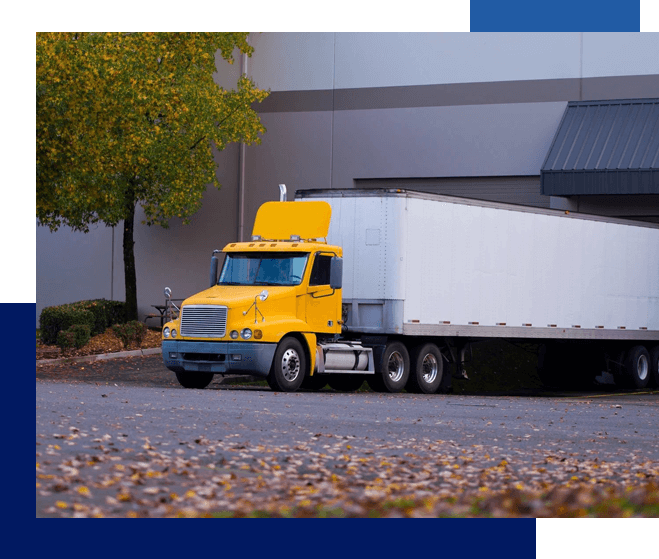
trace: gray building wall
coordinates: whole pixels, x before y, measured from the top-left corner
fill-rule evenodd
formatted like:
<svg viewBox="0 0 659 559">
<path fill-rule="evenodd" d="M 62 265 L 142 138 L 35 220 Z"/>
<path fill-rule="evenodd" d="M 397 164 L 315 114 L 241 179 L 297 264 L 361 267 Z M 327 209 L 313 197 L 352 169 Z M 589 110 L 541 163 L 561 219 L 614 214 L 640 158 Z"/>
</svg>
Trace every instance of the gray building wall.
<svg viewBox="0 0 659 559">
<path fill-rule="evenodd" d="M 249 36 L 256 52 L 248 62 L 248 72 L 260 87 L 272 90 L 269 98 L 258 108 L 267 131 L 261 145 L 245 148 L 244 238 L 248 238 L 259 204 L 278 198 L 278 183 L 288 184 L 290 198 L 295 190 L 310 188 L 343 188 L 399 182 L 432 191 L 481 195 L 485 198 L 542 205 L 580 204 L 587 212 L 622 215 L 659 214 L 659 201 L 654 197 L 571 201 L 543 199 L 539 192 L 539 171 L 568 100 L 655 97 L 659 88 L 659 34 L 649 33 L 262 33 Z M 165 284 L 172 288 L 174 298 L 186 297 L 206 287 L 211 252 L 240 237 L 239 146 L 232 146 L 217 156 L 221 191 L 208 190 L 202 208 L 187 227 L 172 219 L 170 230 L 136 225 L 136 251 L 140 316 L 150 312 L 150 305 L 162 303 Z M 111 278 L 112 232 L 102 226 L 85 236 L 64 229 L 54 234 L 37 227 L 37 320 L 43 306 L 101 297 L 124 299 L 120 227 L 115 231 L 114 282 Z M 227 88 L 235 83 L 241 65 L 220 63 L 216 81 Z"/>
</svg>

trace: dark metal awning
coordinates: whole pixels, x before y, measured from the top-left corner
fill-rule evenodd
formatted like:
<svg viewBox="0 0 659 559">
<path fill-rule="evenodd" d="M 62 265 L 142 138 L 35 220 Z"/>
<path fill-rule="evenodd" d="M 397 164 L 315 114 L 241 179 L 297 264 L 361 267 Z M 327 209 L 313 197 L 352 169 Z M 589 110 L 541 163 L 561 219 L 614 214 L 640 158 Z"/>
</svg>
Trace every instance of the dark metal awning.
<svg viewBox="0 0 659 559">
<path fill-rule="evenodd" d="M 616 194 L 659 194 L 659 98 L 603 101 L 569 102 L 541 171 L 541 194 L 561 196 Z"/>
</svg>

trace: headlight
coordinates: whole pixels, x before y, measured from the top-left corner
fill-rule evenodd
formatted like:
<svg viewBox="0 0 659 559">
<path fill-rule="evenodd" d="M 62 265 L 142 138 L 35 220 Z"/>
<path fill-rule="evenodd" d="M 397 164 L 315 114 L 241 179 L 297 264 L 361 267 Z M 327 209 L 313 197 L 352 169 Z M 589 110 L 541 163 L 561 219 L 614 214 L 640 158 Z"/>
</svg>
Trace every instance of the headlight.
<svg viewBox="0 0 659 559">
<path fill-rule="evenodd" d="M 170 330 L 169 327 L 165 327 L 163 331 L 163 335 L 165 338 L 169 338 L 170 334 Z"/>
<path fill-rule="evenodd" d="M 231 330 L 230 336 L 232 339 L 236 339 L 240 336 L 239 335 L 238 331 L 234 330 L 232 332 Z"/>
<path fill-rule="evenodd" d="M 172 329 L 171 334 L 172 338 L 176 338 L 177 336 L 177 331 L 174 329 Z"/>
<path fill-rule="evenodd" d="M 240 334 L 243 339 L 247 340 L 251 338 L 252 337 L 252 333 L 251 329 L 247 328 L 246 328 L 242 330 Z"/>
</svg>

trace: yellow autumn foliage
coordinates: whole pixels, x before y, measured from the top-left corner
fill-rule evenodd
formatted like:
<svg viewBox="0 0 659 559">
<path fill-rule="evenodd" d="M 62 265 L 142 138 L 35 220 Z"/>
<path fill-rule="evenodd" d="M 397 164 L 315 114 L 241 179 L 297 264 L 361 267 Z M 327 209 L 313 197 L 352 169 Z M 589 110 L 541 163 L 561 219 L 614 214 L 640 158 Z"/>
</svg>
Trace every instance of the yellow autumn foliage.
<svg viewBox="0 0 659 559">
<path fill-rule="evenodd" d="M 265 130 L 253 106 L 268 96 L 245 75 L 238 78 L 235 89 L 222 89 L 213 79 L 218 64 L 232 63 L 235 51 L 251 56 L 253 49 L 247 42 L 248 33 L 36 33 L 36 214 L 40 224 L 55 230 L 64 224 L 87 233 L 91 224 L 99 222 L 111 226 L 124 222 L 124 264 L 128 312 L 136 311 L 133 242 L 133 224 L 137 205 L 144 209 L 145 224 L 167 226 L 171 217 L 178 216 L 186 223 L 199 208 L 207 185 L 219 187 L 214 154 L 233 142 L 258 143 Z"/>
<path fill-rule="evenodd" d="M 225 61 L 232 61 L 234 48 L 251 56 L 252 48 L 247 42 L 247 33 L 38 33 L 36 37 L 37 117 L 37 216 L 43 224 L 55 228 L 64 223 L 82 231 L 97 220 L 113 226 L 126 217 L 126 205 L 139 204 L 145 209 L 147 223 L 166 225 L 172 215 L 188 218 L 198 209 L 206 184 L 220 186 L 215 173 L 214 150 L 222 150 L 231 142 L 256 143 L 264 129 L 252 105 L 268 96 L 243 75 L 234 90 L 221 89 L 212 79 L 216 69 L 216 52 Z"/>
</svg>

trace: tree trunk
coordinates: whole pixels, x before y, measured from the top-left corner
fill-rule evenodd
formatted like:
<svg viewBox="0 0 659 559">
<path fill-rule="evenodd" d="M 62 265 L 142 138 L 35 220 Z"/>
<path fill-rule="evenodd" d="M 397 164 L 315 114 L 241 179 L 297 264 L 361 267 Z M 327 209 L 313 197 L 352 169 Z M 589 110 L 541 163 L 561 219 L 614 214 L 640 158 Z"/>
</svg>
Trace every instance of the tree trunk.
<svg viewBox="0 0 659 559">
<path fill-rule="evenodd" d="M 126 195 L 126 199 L 125 206 L 126 216 L 124 220 L 123 243 L 124 270 L 125 280 L 126 308 L 126 320 L 138 320 L 137 301 L 136 271 L 134 249 L 134 221 L 136 204 L 133 185 L 131 184 Z"/>
</svg>

